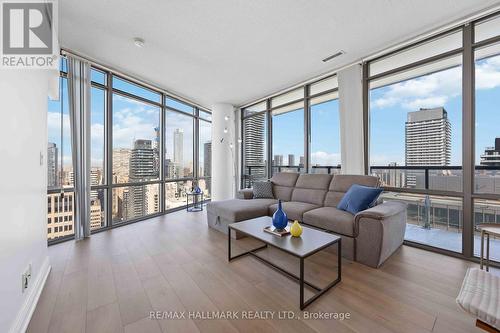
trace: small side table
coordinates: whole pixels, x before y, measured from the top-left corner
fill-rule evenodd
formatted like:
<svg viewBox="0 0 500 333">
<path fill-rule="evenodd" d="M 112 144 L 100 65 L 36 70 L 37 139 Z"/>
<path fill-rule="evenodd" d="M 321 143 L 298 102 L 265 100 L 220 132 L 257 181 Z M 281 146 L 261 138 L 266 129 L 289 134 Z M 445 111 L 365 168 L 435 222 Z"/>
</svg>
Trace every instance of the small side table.
<svg viewBox="0 0 500 333">
<path fill-rule="evenodd" d="M 483 269 L 484 247 L 484 236 L 486 236 L 486 271 L 489 271 L 489 261 L 490 235 L 496 236 L 500 236 L 500 225 L 486 224 L 481 224 L 477 226 L 478 228 L 481 232 L 481 241 L 480 264 L 480 269 Z"/>
<path fill-rule="evenodd" d="M 189 212 L 196 212 L 203 211 L 203 206 L 204 196 L 203 192 L 198 193 L 194 192 L 186 192 L 186 211 Z M 190 200 L 188 198 L 192 197 L 192 207 L 189 207 Z"/>
</svg>

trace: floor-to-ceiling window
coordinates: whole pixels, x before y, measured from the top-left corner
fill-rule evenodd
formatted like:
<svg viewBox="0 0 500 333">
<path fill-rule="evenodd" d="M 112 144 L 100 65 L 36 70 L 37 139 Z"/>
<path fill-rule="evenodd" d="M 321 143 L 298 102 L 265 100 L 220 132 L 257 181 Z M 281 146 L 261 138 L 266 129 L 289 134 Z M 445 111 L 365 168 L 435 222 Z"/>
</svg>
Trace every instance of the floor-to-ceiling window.
<svg viewBox="0 0 500 333">
<path fill-rule="evenodd" d="M 407 225 L 405 239 L 410 241 L 457 252 L 462 252 L 462 232 L 463 228 L 462 199 L 462 57 L 460 50 L 462 43 L 462 31 L 459 30 L 369 63 L 369 103 L 370 133 L 369 142 L 370 172 L 380 178 L 382 183 L 388 190 L 383 196 L 386 200 L 399 200 L 408 203 Z"/>
<path fill-rule="evenodd" d="M 366 108 L 369 118 L 369 165 L 370 173 L 378 176 L 387 190 L 384 194 L 385 200 L 400 200 L 408 203 L 408 221 L 405 239 L 412 244 L 418 243 L 430 248 L 438 248 L 454 252 L 468 258 L 480 255 L 479 224 L 500 224 L 500 134 L 498 105 L 500 98 L 500 17 L 492 15 L 476 22 L 458 27 L 387 55 L 369 61 L 365 67 L 367 79 L 365 83 L 370 105 Z M 491 252 L 493 260 L 500 261 L 500 240 L 493 238 L 491 242 Z"/>
<path fill-rule="evenodd" d="M 186 192 L 191 190 L 193 185 L 194 171 L 194 131 L 195 119 L 193 114 L 194 109 L 181 102 L 168 98 L 167 102 L 165 134 L 165 177 L 168 181 L 165 185 L 165 205 L 167 209 L 175 208 L 186 204 Z"/>
<path fill-rule="evenodd" d="M 112 77 L 112 144 L 111 151 L 113 188 L 112 193 L 112 223 L 115 224 L 137 219 L 160 212 L 160 171 L 159 167 L 160 155 L 160 130 L 161 94 L 152 91 L 117 77 Z"/>
<path fill-rule="evenodd" d="M 90 132 L 91 136 L 91 146 L 90 150 L 91 160 L 91 168 L 90 173 L 91 177 L 90 220 L 90 229 L 93 231 L 108 226 L 107 214 L 108 204 L 106 200 L 108 193 L 108 187 L 109 182 L 106 173 L 106 128 L 107 104 L 108 100 L 107 77 L 106 73 L 95 68 L 91 68 L 91 128 Z"/>
<path fill-rule="evenodd" d="M 334 174 L 340 172 L 340 138 L 338 92 L 338 78 L 334 75 L 269 98 L 262 101 L 242 108 L 242 172 L 241 187 L 250 187 L 253 181 L 266 179 L 276 172 L 327 173 Z"/>
<path fill-rule="evenodd" d="M 339 172 L 341 163 L 340 154 L 340 124 L 338 95 L 337 86 L 338 88 L 337 75 L 310 85 L 309 90 L 310 100 L 309 98 L 310 116 L 310 158 L 309 169 L 311 173 L 320 173 L 335 174 Z"/>
<path fill-rule="evenodd" d="M 475 43 L 479 44 L 474 48 L 475 92 L 475 150 L 474 155 L 475 169 L 473 190 L 474 194 L 473 208 L 474 214 L 474 255 L 478 256 L 480 252 L 480 235 L 477 228 L 478 224 L 500 224 L 500 95 L 500 45 L 499 41 L 500 33 L 500 17 L 496 16 L 478 23 L 474 25 Z M 490 249 L 493 260 L 500 261 L 500 239 L 492 236 Z"/>
<path fill-rule="evenodd" d="M 91 130 L 91 160 L 90 227 L 93 231 L 154 216 L 185 205 L 185 194 L 197 183 L 205 193 L 205 199 L 210 199 L 211 159 L 211 113 L 159 91 L 129 80 L 96 65 L 91 68 Z M 48 149 L 47 156 L 48 194 L 47 198 L 48 208 L 47 228 L 49 242 L 74 236 L 73 224 L 74 204 L 72 156 L 68 104 L 66 61 L 63 57 L 61 65 L 61 89 L 59 101 L 49 101 L 48 114 Z"/>
<path fill-rule="evenodd" d="M 49 240 L 60 239 L 74 235 L 74 196 L 73 187 L 71 149 L 71 139 L 69 115 L 68 102 L 68 88 L 66 74 L 66 66 L 61 64 L 61 68 L 59 100 L 49 100 L 47 117 L 48 133 L 47 170 L 47 184 L 48 188 L 47 199 L 48 208 L 47 211 L 47 236 Z"/>
<path fill-rule="evenodd" d="M 248 107 L 242 111 L 242 187 L 250 187 L 253 181 L 261 181 L 268 178 L 268 125 L 267 102 L 265 101 Z"/>
<path fill-rule="evenodd" d="M 305 167 L 305 134 L 304 89 L 300 88 L 285 94 L 275 97 L 271 99 L 271 105 L 272 155 L 272 173 L 279 172 L 306 172 Z"/>
<path fill-rule="evenodd" d="M 211 198 L 211 181 L 212 149 L 211 115 L 210 113 L 199 110 L 199 115 L 198 126 L 199 130 L 198 134 L 199 138 L 198 150 L 199 148 L 198 157 L 198 185 L 203 192 L 206 199 Z"/>
</svg>

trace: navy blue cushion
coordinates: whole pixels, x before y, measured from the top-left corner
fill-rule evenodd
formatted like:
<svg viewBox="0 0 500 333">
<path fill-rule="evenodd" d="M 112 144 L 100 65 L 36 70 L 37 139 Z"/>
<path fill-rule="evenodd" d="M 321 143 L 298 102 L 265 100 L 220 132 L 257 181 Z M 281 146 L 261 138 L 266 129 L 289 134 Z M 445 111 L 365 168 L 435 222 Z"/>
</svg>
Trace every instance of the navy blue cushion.
<svg viewBox="0 0 500 333">
<path fill-rule="evenodd" d="M 356 184 L 353 184 L 349 189 L 344 195 L 341 200 L 337 206 L 338 209 L 346 211 L 356 215 L 359 212 L 367 209 L 376 201 L 378 197 L 383 191 L 381 188 L 369 187 Z"/>
</svg>

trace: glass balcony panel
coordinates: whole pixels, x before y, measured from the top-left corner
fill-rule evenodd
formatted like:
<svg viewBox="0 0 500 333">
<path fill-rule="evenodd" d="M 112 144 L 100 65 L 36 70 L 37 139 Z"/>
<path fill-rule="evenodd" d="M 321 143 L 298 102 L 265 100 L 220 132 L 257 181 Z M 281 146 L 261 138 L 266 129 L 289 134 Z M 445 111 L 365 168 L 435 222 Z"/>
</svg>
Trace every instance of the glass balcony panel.
<svg viewBox="0 0 500 333">
<path fill-rule="evenodd" d="M 486 199 L 474 199 L 474 256 L 480 256 L 481 247 L 480 230 L 476 227 L 480 224 L 485 224 L 495 226 L 500 226 L 500 200 Z M 500 237 L 496 236 L 490 236 L 490 259 L 495 261 L 500 262 Z M 485 239 L 485 257 L 486 255 L 486 237 Z"/>
<path fill-rule="evenodd" d="M 456 252 L 461 253 L 462 249 L 463 214 L 461 198 L 438 196 L 431 196 L 416 194 L 387 192 L 382 194 L 381 198 L 385 201 L 399 201 L 407 204 L 407 223 L 405 235 L 405 240 L 423 244 Z"/>
</svg>

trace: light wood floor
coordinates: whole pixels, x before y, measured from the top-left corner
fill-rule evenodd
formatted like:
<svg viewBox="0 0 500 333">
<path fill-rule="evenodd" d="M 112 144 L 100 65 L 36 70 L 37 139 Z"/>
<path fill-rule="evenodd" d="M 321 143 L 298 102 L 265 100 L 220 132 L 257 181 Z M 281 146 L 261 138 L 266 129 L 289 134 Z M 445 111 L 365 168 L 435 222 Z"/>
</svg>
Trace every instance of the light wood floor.
<svg viewBox="0 0 500 333">
<path fill-rule="evenodd" d="M 459 310 L 454 302 L 466 269 L 474 264 L 465 261 L 404 246 L 379 269 L 374 269 L 344 260 L 342 282 L 305 309 L 311 312 L 325 312 L 350 313 L 350 320 L 282 320 L 277 318 L 279 311 L 292 311 L 298 316 L 303 316 L 298 309 L 299 288 L 297 284 L 254 258 L 246 257 L 227 263 L 227 237 L 206 227 L 205 213 L 187 213 L 183 211 L 97 234 L 85 241 L 65 243 L 49 247 L 52 269 L 28 329 L 29 332 L 276 332 L 470 332 L 481 332 L 474 327 L 474 319 Z M 274 320 L 151 320 L 148 315 L 153 311 L 241 311 L 275 311 Z M 306 278 L 322 286 L 335 277 L 335 257 L 328 253 L 319 253 L 306 261 Z M 297 267 L 298 260 L 271 250 L 268 255 L 281 265 L 291 269 Z M 252 246 L 246 240 L 240 247 Z"/>
</svg>

